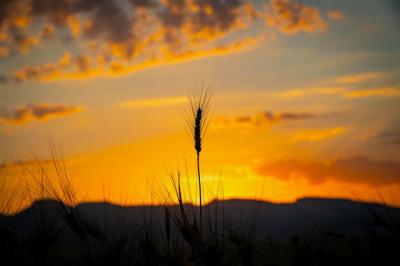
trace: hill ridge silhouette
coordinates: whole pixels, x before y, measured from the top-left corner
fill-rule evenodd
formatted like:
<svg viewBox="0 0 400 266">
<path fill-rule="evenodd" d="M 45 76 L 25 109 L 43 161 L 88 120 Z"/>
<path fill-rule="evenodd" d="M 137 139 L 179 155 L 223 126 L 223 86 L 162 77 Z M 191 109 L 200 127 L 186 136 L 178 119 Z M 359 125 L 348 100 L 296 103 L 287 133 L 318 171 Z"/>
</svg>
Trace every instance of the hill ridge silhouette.
<svg viewBox="0 0 400 266">
<path fill-rule="evenodd" d="M 203 206 L 205 211 L 213 215 L 215 208 L 223 208 L 225 216 L 231 223 L 244 226 L 253 219 L 257 222 L 258 230 L 263 234 L 272 238 L 285 239 L 297 234 L 305 234 L 309 232 L 320 233 L 331 231 L 345 235 L 352 234 L 358 234 L 361 225 L 366 224 L 371 218 L 369 210 L 385 215 L 388 209 L 400 213 L 400 209 L 389 207 L 376 203 L 369 203 L 343 199 L 306 197 L 299 199 L 292 203 L 275 203 L 267 201 L 240 199 L 231 199 L 220 201 L 214 200 Z M 108 202 L 84 202 L 74 207 L 80 209 L 90 221 L 95 221 L 101 225 L 101 221 L 107 221 L 107 227 L 118 227 L 119 223 L 130 225 L 142 224 L 146 219 L 146 215 L 153 215 L 156 221 L 161 220 L 164 214 L 164 207 L 160 205 L 135 205 L 129 206 L 119 205 Z M 47 215 L 56 217 L 62 226 L 62 221 L 58 209 L 58 201 L 45 199 L 34 202 L 27 208 L 8 218 L 17 221 L 17 225 L 24 231 L 29 230 L 41 210 L 44 210 Z M 192 205 L 185 205 L 190 211 L 199 207 Z M 176 205 L 171 205 L 172 209 L 179 207 Z"/>
</svg>

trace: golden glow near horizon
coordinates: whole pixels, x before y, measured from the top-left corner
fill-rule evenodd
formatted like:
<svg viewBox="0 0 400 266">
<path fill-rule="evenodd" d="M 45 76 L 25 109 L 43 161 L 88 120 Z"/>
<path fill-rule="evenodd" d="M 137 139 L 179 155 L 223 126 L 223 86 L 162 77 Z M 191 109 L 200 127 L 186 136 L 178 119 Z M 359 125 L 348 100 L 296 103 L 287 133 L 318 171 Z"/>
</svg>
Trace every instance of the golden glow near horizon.
<svg viewBox="0 0 400 266">
<path fill-rule="evenodd" d="M 14 206 L 14 211 L 42 196 L 37 189 L 41 161 L 51 181 L 57 184 L 57 177 L 52 165 L 50 143 L 62 150 L 66 168 L 76 189 L 78 201 L 110 201 L 122 204 L 143 204 L 162 203 L 168 199 L 167 190 L 172 188 L 170 176 L 181 172 L 183 182 L 191 193 L 187 200 L 196 203 L 195 155 L 185 120 L 188 104 L 187 97 L 196 87 L 210 86 L 213 91 L 209 125 L 202 154 L 205 201 L 221 198 L 261 199 L 276 202 L 291 202 L 303 197 L 335 197 L 379 202 L 383 193 L 390 204 L 398 201 L 389 195 L 400 179 L 400 61 L 398 19 L 390 1 L 354 1 L 350 3 L 276 0 L 266 1 L 181 1 L 102 1 L 80 6 L 84 0 L 60 1 L 58 5 L 41 5 L 39 1 L 16 1 L 0 4 L 0 157 L 3 163 L 2 178 L 9 188 L 1 190 L 0 203 L 4 204 L 10 198 L 23 199 L 22 205 Z M 122 12 L 108 13 L 110 6 Z M 17 195 L 12 195 L 14 186 L 20 189 Z"/>
</svg>

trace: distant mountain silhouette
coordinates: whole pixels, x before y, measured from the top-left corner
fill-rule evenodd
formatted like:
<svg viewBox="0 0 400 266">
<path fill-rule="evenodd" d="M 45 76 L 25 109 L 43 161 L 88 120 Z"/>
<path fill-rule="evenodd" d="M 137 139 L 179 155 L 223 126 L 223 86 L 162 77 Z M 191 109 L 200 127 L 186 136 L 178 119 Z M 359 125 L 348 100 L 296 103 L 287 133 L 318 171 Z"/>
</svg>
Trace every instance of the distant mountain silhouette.
<svg viewBox="0 0 400 266">
<path fill-rule="evenodd" d="M 371 211 L 385 216 L 389 210 L 400 215 L 400 209 L 390 208 L 384 205 L 358 202 L 349 200 L 337 199 L 304 198 L 293 203 L 283 204 L 251 200 L 240 200 L 236 199 L 221 201 L 214 201 L 204 207 L 204 211 L 212 220 L 217 210 L 220 222 L 223 213 L 226 222 L 242 228 L 248 224 L 255 221 L 259 236 L 268 237 L 275 239 L 286 239 L 299 234 L 321 234 L 330 233 L 348 236 L 362 235 L 366 226 L 371 222 Z M 82 203 L 74 208 L 79 208 L 89 221 L 94 222 L 109 232 L 114 232 L 147 223 L 151 219 L 156 226 L 162 227 L 164 211 L 164 206 L 120 206 L 107 203 Z M 9 218 L 15 221 L 17 232 L 30 232 L 42 213 L 49 217 L 53 217 L 59 225 L 68 231 L 67 227 L 61 219 L 57 201 L 43 200 L 34 203 L 28 208 Z M 195 211 L 195 206 L 187 205 L 188 211 Z M 171 208 L 178 208 L 176 205 Z"/>
</svg>

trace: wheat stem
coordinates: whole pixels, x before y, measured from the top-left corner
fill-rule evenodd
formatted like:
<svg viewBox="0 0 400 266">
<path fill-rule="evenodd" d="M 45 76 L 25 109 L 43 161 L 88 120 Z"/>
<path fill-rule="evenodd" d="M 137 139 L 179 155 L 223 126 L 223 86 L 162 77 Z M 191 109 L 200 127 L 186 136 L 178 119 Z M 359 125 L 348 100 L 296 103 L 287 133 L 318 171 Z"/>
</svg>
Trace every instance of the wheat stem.
<svg viewBox="0 0 400 266">
<path fill-rule="evenodd" d="M 197 152 L 197 174 L 198 178 L 199 196 L 199 203 L 200 221 L 200 230 L 202 230 L 202 193 L 201 182 L 200 165 L 200 152 Z"/>
</svg>

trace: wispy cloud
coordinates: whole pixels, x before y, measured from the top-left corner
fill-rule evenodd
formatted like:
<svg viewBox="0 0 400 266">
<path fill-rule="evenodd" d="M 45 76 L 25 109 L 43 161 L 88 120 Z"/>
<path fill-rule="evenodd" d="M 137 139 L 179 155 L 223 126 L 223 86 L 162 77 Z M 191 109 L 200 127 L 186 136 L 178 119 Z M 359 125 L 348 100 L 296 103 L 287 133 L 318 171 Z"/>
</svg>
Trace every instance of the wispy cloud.
<svg viewBox="0 0 400 266">
<path fill-rule="evenodd" d="M 331 87 L 326 87 L 306 88 L 292 89 L 280 92 L 275 93 L 274 96 L 281 98 L 300 98 L 308 96 L 317 95 L 340 95 L 347 90 L 343 87 L 337 87 L 333 86 Z"/>
<path fill-rule="evenodd" d="M 400 171 L 400 161 L 371 160 L 365 157 L 352 157 L 350 158 L 339 159 L 329 162 L 302 162 L 294 160 L 269 163 L 265 163 L 261 165 L 256 169 L 257 173 L 266 176 L 274 176 L 274 177 L 286 180 L 292 178 L 305 178 L 311 183 L 322 183 L 330 179 L 337 181 L 341 181 L 355 183 L 363 183 L 371 185 L 383 185 L 398 182 L 398 174 Z"/>
<path fill-rule="evenodd" d="M 333 20 L 340 21 L 344 19 L 344 15 L 341 11 L 337 10 L 331 10 L 327 12 L 328 17 Z"/>
<path fill-rule="evenodd" d="M 380 71 L 374 71 L 370 72 L 365 72 L 341 76 L 328 81 L 326 86 L 322 87 L 300 88 L 277 92 L 273 95 L 279 98 L 300 98 L 317 95 L 332 95 L 347 99 L 375 98 L 396 97 L 400 96 L 400 87 L 392 86 L 381 87 L 375 86 L 377 82 L 381 83 L 395 76 L 397 72 L 390 71 L 386 72 Z"/>
<path fill-rule="evenodd" d="M 347 99 L 355 99 L 371 97 L 383 98 L 388 97 L 400 97 L 400 88 L 394 87 L 386 87 L 363 89 L 348 89 L 344 87 L 322 87 L 320 88 L 316 88 L 294 89 L 285 91 L 273 94 L 277 97 L 282 98 L 299 98 L 316 95 L 335 95 Z"/>
<path fill-rule="evenodd" d="M 368 72 L 364 73 L 361 73 L 343 76 L 336 79 L 337 82 L 345 84 L 352 84 L 364 82 L 378 79 L 384 76 L 384 73 L 382 72 Z"/>
<path fill-rule="evenodd" d="M 117 106 L 121 108 L 138 108 L 143 107 L 147 108 L 164 106 L 179 105 L 183 104 L 187 102 L 187 97 L 183 96 L 179 96 L 175 97 L 156 98 L 144 99 L 140 99 L 128 101 L 123 102 L 118 104 Z"/>
<path fill-rule="evenodd" d="M 220 117 L 216 117 L 213 122 L 213 126 L 218 128 L 223 127 L 258 127 L 267 124 L 284 122 L 295 121 L 317 118 L 318 116 L 317 114 L 301 112 L 275 112 L 265 111 L 267 112 L 262 112 L 251 115 L 247 115 L 228 117 L 224 116 Z"/>
<path fill-rule="evenodd" d="M 114 77 L 136 72 L 151 68 L 163 66 L 190 61 L 206 57 L 230 55 L 229 54 L 240 52 L 255 46 L 263 40 L 261 34 L 259 37 L 243 39 L 226 45 L 218 45 L 208 49 L 187 51 L 180 53 L 173 52 L 170 54 L 164 54 L 162 58 L 148 58 L 133 64 L 129 64 L 124 61 L 112 61 L 107 67 L 105 64 L 106 57 L 100 56 L 93 58 L 86 56 L 81 56 L 73 58 L 69 58 L 69 61 L 62 63 L 65 54 L 59 59 L 57 63 L 52 63 L 33 66 L 27 66 L 13 73 L 13 79 L 19 82 L 30 80 L 43 81 L 66 80 L 75 80 L 93 77 Z"/>
<path fill-rule="evenodd" d="M 378 140 L 380 144 L 395 145 L 400 145 L 400 131 L 396 131 L 395 130 L 391 131 L 384 131 L 379 133 L 374 136 L 373 137 L 374 140 Z"/>
<path fill-rule="evenodd" d="M 400 88 L 389 88 L 391 87 L 385 88 L 375 88 L 360 90 L 354 90 L 343 93 L 344 98 L 356 98 L 375 97 L 399 97 L 400 95 Z"/>
<path fill-rule="evenodd" d="M 81 111 L 81 108 L 76 106 L 68 106 L 61 104 L 44 104 L 29 104 L 18 107 L 16 109 L 9 112 L 4 111 L 0 113 L 0 122 L 7 123 L 18 124 L 22 124 L 27 123 L 33 120 L 40 120 L 44 121 L 50 119 L 69 115 Z"/>
<path fill-rule="evenodd" d="M 290 141 L 295 143 L 302 142 L 317 142 L 336 137 L 344 133 L 348 130 L 346 127 L 335 127 L 335 128 L 313 129 L 304 130 L 294 133 L 292 137 L 291 136 Z"/>
</svg>

